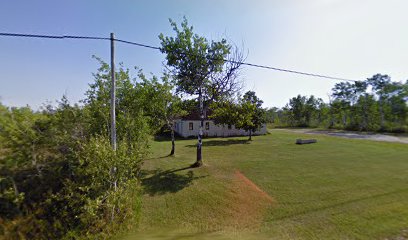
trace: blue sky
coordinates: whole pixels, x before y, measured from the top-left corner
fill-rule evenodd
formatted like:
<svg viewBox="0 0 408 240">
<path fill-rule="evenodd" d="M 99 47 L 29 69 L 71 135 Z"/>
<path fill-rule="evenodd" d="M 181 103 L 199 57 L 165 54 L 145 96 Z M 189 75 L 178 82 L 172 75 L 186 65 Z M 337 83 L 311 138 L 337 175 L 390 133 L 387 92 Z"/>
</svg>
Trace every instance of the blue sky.
<svg viewBox="0 0 408 240">
<path fill-rule="evenodd" d="M 234 1 L 218 0 L 196 1 L 189 0 L 111 1 L 82 1 L 78 0 L 64 1 L 33 1 L 3 0 L 0 9 L 0 32 L 66 35 L 80 35 L 109 37 L 110 32 L 114 32 L 117 38 L 158 46 L 160 33 L 167 35 L 173 34 L 167 19 L 171 18 L 180 22 L 185 15 L 197 33 L 211 39 L 218 40 L 223 37 L 243 47 L 248 54 L 247 62 L 354 79 L 364 79 L 378 73 L 390 74 L 394 81 L 405 81 L 408 77 L 407 59 L 408 54 L 407 1 L 401 0 L 306 0 Z M 47 100 L 54 102 L 66 93 L 72 103 L 82 99 L 89 83 L 93 81 L 92 74 L 98 67 L 97 62 L 90 56 L 95 55 L 109 61 L 109 41 L 56 40 L 0 37 L 0 101 L 9 106 L 23 106 L 27 104 L 36 109 Z M 308 95 L 313 94 L 327 100 L 327 95 L 336 81 L 245 67 L 242 74 L 246 89 L 256 91 L 267 107 L 282 106 L 292 97 L 298 94 Z M 161 74 L 164 57 L 159 51 L 116 43 L 116 62 L 122 62 L 128 67 L 138 66 L 148 73 Z"/>
</svg>

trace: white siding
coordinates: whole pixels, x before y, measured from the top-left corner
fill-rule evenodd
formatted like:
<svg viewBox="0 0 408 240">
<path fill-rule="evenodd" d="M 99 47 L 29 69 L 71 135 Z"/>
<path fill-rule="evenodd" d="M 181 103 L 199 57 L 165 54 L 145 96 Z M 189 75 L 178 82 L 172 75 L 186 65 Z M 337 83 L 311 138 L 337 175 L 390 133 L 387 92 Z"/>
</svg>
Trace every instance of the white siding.
<svg viewBox="0 0 408 240">
<path fill-rule="evenodd" d="M 215 125 L 212 120 L 205 120 L 203 129 L 204 133 L 204 136 L 217 137 L 241 136 L 248 136 L 249 132 L 241 129 L 237 129 L 232 125 L 230 130 L 227 125 Z M 198 136 L 199 129 L 200 125 L 200 120 L 177 120 L 175 130 L 179 135 L 183 137 L 187 137 Z M 260 129 L 251 135 L 262 135 L 267 133 L 266 126 L 264 123 Z M 193 122 L 193 130 L 189 130 L 189 124 Z M 206 130 L 205 127 L 207 122 L 209 122 L 209 130 Z"/>
</svg>

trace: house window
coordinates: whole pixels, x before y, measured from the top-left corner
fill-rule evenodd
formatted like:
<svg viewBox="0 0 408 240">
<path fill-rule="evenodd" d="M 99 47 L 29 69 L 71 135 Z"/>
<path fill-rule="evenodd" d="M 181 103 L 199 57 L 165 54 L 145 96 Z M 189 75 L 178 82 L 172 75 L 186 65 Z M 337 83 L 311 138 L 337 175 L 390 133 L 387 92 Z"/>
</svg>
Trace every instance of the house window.
<svg viewBox="0 0 408 240">
<path fill-rule="evenodd" d="M 228 129 L 231 129 L 232 128 L 231 124 L 228 124 Z"/>
<path fill-rule="evenodd" d="M 189 125 L 189 130 L 193 130 L 193 122 L 190 122 Z"/>
<path fill-rule="evenodd" d="M 209 130 L 210 129 L 210 125 L 209 122 L 206 122 L 205 125 L 205 130 Z"/>
</svg>

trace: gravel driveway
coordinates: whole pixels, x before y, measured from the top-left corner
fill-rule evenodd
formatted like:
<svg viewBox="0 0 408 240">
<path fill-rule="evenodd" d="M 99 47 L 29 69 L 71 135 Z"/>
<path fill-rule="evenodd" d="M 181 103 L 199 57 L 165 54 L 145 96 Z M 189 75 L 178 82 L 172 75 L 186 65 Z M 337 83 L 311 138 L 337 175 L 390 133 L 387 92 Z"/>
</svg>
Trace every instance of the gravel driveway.
<svg viewBox="0 0 408 240">
<path fill-rule="evenodd" d="M 288 131 L 309 134 L 322 134 L 326 135 L 346 138 L 359 139 L 364 139 L 376 141 L 395 142 L 403 143 L 408 144 L 408 137 L 400 136 L 396 136 L 383 134 L 369 133 L 359 133 L 355 132 L 339 131 L 324 130 L 308 129 L 280 129 Z"/>
</svg>

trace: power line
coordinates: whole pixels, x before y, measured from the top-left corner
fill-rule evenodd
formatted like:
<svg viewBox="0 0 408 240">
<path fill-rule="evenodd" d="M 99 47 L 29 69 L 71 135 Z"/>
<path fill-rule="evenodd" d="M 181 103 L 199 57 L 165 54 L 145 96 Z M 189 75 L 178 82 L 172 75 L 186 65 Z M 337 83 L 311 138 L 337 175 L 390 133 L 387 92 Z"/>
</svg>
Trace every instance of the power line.
<svg viewBox="0 0 408 240">
<path fill-rule="evenodd" d="M 81 39 L 100 40 L 110 40 L 110 38 L 99 37 L 81 36 L 62 35 L 45 35 L 31 34 L 27 34 L 9 33 L 0 33 L 0 36 L 19 37 L 39 38 L 60 39 Z"/>
<path fill-rule="evenodd" d="M 303 75 L 315 77 L 330 79 L 337 80 L 354 82 L 358 82 L 358 80 L 354 80 L 350 79 L 336 77 L 318 74 L 309 73 L 305 72 L 298 71 L 285 69 L 273 67 L 262 65 L 255 64 L 244 62 L 239 62 L 227 60 L 228 61 L 234 63 L 241 63 L 242 65 L 246 65 L 248 66 L 261 68 L 268 69 L 272 70 L 285 72 Z"/>
<path fill-rule="evenodd" d="M 124 43 L 138 46 L 152 49 L 158 50 L 162 49 L 160 47 L 156 47 L 148 45 L 138 43 L 124 40 L 118 39 L 114 39 L 115 41 Z"/>
<path fill-rule="evenodd" d="M 328 79 L 345 81 L 354 82 L 358 82 L 358 80 L 349 79 L 337 77 L 326 75 L 311 73 L 299 71 L 280 68 L 263 65 L 256 64 L 245 62 L 240 62 L 224 59 L 224 61 L 232 63 L 245 65 L 247 66 L 260 68 L 296 74 Z M 56 39 L 77 39 L 100 40 L 111 40 L 110 38 L 102 37 L 83 36 L 63 35 L 46 35 L 30 34 L 8 33 L 0 33 L 0 36 L 19 37 L 41 38 Z M 161 50 L 162 48 L 149 45 L 134 42 L 115 38 L 114 41 L 146 48 L 157 50 Z"/>
</svg>

